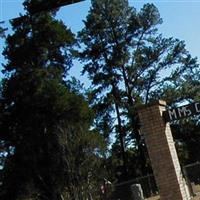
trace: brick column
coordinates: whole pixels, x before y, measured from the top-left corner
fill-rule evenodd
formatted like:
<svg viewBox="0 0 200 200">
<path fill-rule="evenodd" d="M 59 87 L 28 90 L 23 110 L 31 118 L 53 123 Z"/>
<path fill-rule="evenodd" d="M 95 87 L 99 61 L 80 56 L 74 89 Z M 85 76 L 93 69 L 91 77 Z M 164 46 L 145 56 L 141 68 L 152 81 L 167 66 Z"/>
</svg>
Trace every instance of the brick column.
<svg viewBox="0 0 200 200">
<path fill-rule="evenodd" d="M 160 196 L 160 200 L 186 200 L 190 199 L 187 191 L 187 187 L 183 178 L 178 158 L 173 139 L 169 123 L 165 123 L 162 116 L 162 113 L 165 109 L 166 104 L 163 100 L 156 103 L 145 107 L 139 110 L 139 116 L 141 124 L 141 132 L 144 136 L 145 140 L 148 150 L 153 170 L 159 191 Z"/>
</svg>

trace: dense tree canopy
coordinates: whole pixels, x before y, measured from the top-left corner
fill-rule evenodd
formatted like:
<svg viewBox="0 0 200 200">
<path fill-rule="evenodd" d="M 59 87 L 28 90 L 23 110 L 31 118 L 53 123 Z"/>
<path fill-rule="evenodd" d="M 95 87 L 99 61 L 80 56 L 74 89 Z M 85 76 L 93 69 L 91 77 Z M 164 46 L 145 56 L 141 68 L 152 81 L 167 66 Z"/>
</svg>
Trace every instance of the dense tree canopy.
<svg viewBox="0 0 200 200">
<path fill-rule="evenodd" d="M 28 199 L 26 198 L 57 200 L 63 199 L 63 195 L 73 199 L 82 198 L 83 194 L 88 195 L 89 186 L 88 177 L 90 175 L 91 182 L 99 165 L 93 166 L 98 160 L 97 152 L 103 148 L 102 140 L 96 133 L 89 131 L 90 126 L 92 119 L 92 113 L 87 104 L 82 94 L 74 91 L 75 85 L 71 82 L 67 84 L 65 80 L 68 78 L 68 71 L 72 65 L 72 58 L 73 46 L 76 42 L 74 36 L 68 28 L 61 22 L 54 18 L 55 13 L 47 12 L 40 13 L 33 15 L 29 12 L 29 6 L 33 2 L 27 0 L 24 4 L 27 10 L 26 16 L 16 19 L 11 22 L 13 30 L 13 34 L 7 36 L 6 41 L 6 45 L 3 54 L 7 60 L 3 70 L 5 76 L 1 88 L 1 97 L 0 134 L 1 148 L 5 150 L 1 154 L 2 157 L 3 175 L 0 198 L 5 200 Z M 93 180 L 92 185 L 96 184 Z"/>
<path fill-rule="evenodd" d="M 5 37 L 5 33 L 6 29 L 1 26 L 0 27 L 0 38 Z M 0 25 L 4 23 L 2 22 L 0 22 Z"/>
</svg>

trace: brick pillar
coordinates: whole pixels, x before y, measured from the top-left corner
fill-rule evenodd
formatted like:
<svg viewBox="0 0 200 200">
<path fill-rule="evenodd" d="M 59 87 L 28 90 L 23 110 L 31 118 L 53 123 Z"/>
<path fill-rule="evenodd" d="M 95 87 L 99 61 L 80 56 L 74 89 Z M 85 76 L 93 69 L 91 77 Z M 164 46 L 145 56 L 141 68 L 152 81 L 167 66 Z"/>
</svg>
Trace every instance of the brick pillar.
<svg viewBox="0 0 200 200">
<path fill-rule="evenodd" d="M 162 112 L 165 110 L 166 102 L 160 101 L 155 104 L 153 104 L 139 110 L 139 116 L 141 124 L 141 132 L 144 136 L 145 140 L 148 150 L 153 170 L 159 191 L 160 196 L 160 200 L 186 200 L 190 199 L 187 191 L 187 187 L 183 178 L 178 158 L 173 139 L 169 123 L 165 123 L 162 116 Z"/>
</svg>

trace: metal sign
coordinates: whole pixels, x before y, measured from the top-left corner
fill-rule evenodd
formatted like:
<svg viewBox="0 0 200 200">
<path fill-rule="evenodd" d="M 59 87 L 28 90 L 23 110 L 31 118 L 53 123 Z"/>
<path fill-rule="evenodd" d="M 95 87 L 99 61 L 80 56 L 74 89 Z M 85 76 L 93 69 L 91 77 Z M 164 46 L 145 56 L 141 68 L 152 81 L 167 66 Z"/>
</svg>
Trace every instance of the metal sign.
<svg viewBox="0 0 200 200">
<path fill-rule="evenodd" d="M 163 113 L 164 118 L 166 122 L 168 122 L 178 120 L 184 118 L 189 117 L 200 114 L 200 103 L 193 103 L 191 104 L 190 104 L 176 108 L 165 111 Z"/>
</svg>

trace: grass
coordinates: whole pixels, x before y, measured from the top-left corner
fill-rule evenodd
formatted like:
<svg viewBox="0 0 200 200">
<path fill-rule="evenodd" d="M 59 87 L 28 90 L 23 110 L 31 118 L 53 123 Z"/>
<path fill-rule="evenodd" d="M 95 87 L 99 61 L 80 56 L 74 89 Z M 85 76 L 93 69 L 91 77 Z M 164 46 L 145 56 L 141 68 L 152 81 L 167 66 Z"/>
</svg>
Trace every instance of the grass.
<svg viewBox="0 0 200 200">
<path fill-rule="evenodd" d="M 156 197 L 152 197 L 145 200 L 159 200 L 159 196 L 154 196 Z M 200 200 L 200 196 L 197 196 L 191 199 L 192 200 Z"/>
<path fill-rule="evenodd" d="M 192 199 L 193 200 L 200 200 L 200 196 L 197 196 Z"/>
<path fill-rule="evenodd" d="M 159 196 L 153 196 L 155 197 L 151 197 L 145 200 L 159 200 Z"/>
</svg>

